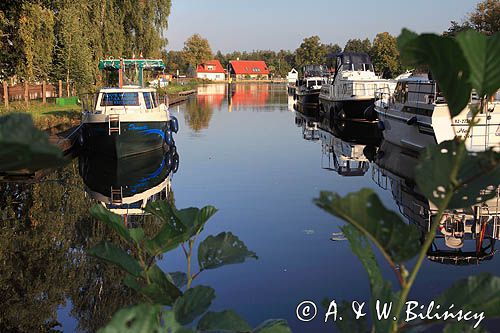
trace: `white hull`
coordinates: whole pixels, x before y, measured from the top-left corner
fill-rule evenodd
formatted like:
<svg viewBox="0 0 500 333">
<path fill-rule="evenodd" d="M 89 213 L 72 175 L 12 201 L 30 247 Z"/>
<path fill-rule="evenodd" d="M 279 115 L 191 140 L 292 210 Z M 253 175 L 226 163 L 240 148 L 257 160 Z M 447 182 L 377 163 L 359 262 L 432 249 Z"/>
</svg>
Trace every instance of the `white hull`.
<svg viewBox="0 0 500 333">
<path fill-rule="evenodd" d="M 470 105 L 454 118 L 450 118 L 449 111 L 446 104 L 435 105 L 433 110 L 430 110 L 431 116 L 420 115 L 407 112 L 402 112 L 392 105 L 386 109 L 381 103 L 376 105 L 375 109 L 380 120 L 384 139 L 394 144 L 415 150 L 421 150 L 432 144 L 438 144 L 447 140 L 451 140 L 456 137 L 464 138 L 472 115 L 471 116 Z M 490 112 L 476 116 L 478 123 L 472 129 L 469 135 L 465 140 L 466 146 L 469 151 L 483 151 L 490 148 L 500 152 L 500 132 L 498 131 L 500 124 L 500 104 L 496 103 L 490 103 L 489 108 Z"/>
</svg>

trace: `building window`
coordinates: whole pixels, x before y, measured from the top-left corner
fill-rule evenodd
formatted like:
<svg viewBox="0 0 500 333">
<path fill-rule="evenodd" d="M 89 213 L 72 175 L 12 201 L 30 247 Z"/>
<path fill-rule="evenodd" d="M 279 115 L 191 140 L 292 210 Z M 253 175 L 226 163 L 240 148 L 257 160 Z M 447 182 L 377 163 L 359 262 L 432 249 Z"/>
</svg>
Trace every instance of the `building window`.
<svg viewBox="0 0 500 333">
<path fill-rule="evenodd" d="M 253 72 L 260 72 L 260 68 L 256 67 L 254 67 L 253 70 Z"/>
<path fill-rule="evenodd" d="M 208 65 L 207 68 L 207 70 L 212 71 L 215 69 L 215 66 L 211 65 Z"/>
</svg>

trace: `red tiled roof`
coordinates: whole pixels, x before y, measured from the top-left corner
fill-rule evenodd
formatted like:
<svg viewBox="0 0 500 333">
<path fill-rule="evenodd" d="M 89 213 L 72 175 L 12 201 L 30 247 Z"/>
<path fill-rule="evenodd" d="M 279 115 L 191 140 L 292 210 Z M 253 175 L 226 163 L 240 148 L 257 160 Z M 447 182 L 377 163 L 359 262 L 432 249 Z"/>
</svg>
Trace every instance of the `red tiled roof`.
<svg viewBox="0 0 500 333">
<path fill-rule="evenodd" d="M 219 60 L 209 60 L 204 63 L 197 66 L 197 73 L 203 72 L 210 73 L 225 73 L 225 71 L 221 64 Z M 211 70 L 208 69 L 209 64 L 210 65 L 215 67 Z"/>
<path fill-rule="evenodd" d="M 268 68 L 265 62 L 263 61 L 245 61 L 247 60 L 239 61 L 241 60 L 233 61 L 235 60 L 229 62 L 234 70 L 235 74 L 249 74 L 247 75 L 253 74 L 257 75 L 260 74 L 265 75 L 270 73 Z"/>
</svg>

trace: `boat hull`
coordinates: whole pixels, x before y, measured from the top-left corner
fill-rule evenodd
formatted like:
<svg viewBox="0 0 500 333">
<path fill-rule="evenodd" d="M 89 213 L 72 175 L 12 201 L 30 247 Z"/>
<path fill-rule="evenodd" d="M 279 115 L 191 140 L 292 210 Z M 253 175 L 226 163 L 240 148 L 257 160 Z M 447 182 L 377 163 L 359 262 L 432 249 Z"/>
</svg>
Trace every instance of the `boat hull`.
<svg viewBox="0 0 500 333">
<path fill-rule="evenodd" d="M 320 98 L 320 112 L 331 116 L 336 118 L 349 119 L 366 119 L 365 110 L 374 105 L 374 99 L 362 100 L 356 100 L 334 101 L 323 98 Z"/>
<path fill-rule="evenodd" d="M 122 158 L 152 151 L 163 147 L 165 141 L 167 128 L 167 121 L 161 121 L 146 122 L 142 121 L 135 121 L 133 122 L 120 122 L 120 132 L 110 133 L 108 122 L 103 122 L 85 123 L 82 127 L 81 132 L 83 148 L 87 152 L 103 154 L 113 158 Z"/>
<path fill-rule="evenodd" d="M 297 99 L 298 103 L 299 103 L 306 106 L 314 106 L 318 105 L 319 101 L 319 95 L 320 91 L 318 90 L 316 91 L 311 91 L 304 93 L 297 93 Z"/>
</svg>

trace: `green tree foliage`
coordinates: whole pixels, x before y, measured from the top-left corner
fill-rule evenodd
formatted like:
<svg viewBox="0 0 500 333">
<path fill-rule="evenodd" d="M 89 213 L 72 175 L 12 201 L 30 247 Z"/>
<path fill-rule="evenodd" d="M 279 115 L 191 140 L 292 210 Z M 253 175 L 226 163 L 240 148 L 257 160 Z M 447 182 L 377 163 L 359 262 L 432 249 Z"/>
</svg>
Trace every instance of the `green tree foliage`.
<svg viewBox="0 0 500 333">
<path fill-rule="evenodd" d="M 306 65 L 311 64 L 321 64 L 325 61 L 326 51 L 324 47 L 321 43 L 319 36 L 310 36 L 312 37 L 305 38 L 299 47 L 296 51 L 296 61 L 297 65 L 301 68 Z"/>
<path fill-rule="evenodd" d="M 88 10 L 88 5 L 84 2 L 78 2 L 66 0 L 61 2 L 61 6 L 57 18 L 57 34 L 58 42 L 56 48 L 56 60 L 55 62 L 57 70 L 56 78 L 61 79 L 67 82 L 73 82 L 77 83 L 79 87 L 89 87 L 93 82 L 93 75 L 96 71 L 92 57 L 91 42 L 92 30 L 90 30 L 91 22 L 87 14 Z"/>
<path fill-rule="evenodd" d="M 377 34 L 374 40 L 373 45 L 370 51 L 371 58 L 376 72 L 386 77 L 392 77 L 396 75 L 401 71 L 401 67 L 399 59 L 399 52 L 397 46 L 397 42 L 396 38 L 391 35 L 387 32 L 383 32 L 378 34 Z"/>
<path fill-rule="evenodd" d="M 485 0 L 476 5 L 476 9 L 469 17 L 469 21 L 473 28 L 478 31 L 484 33 L 488 35 L 492 35 L 499 31 L 500 31 L 500 0 Z"/>
<path fill-rule="evenodd" d="M 451 21 L 451 26 L 442 34 L 446 36 L 455 36 L 461 32 L 469 29 L 473 29 L 487 35 L 492 35 L 500 31 L 500 0 L 484 0 L 476 5 L 475 10 L 469 14 L 468 19 L 460 23 L 456 21 Z"/>
<path fill-rule="evenodd" d="M 24 62 L 18 64 L 18 72 L 25 80 L 32 81 L 46 79 L 51 70 L 52 62 L 52 56 L 54 45 L 54 13 L 50 10 L 38 4 L 29 4 L 25 3 L 22 7 L 21 15 L 19 19 L 18 38 L 23 54 Z"/>
<path fill-rule="evenodd" d="M 348 40 L 344 48 L 344 52 L 360 52 L 369 53 L 371 48 L 371 44 L 370 40 L 367 38 L 363 40 L 359 39 L 352 39 Z"/>
<path fill-rule="evenodd" d="M 137 57 L 160 58 L 162 50 L 166 43 L 163 33 L 167 28 L 171 5 L 171 0 L 140 1 L 136 0 L 98 0 L 76 1 L 61 0 L 53 1 L 9 1 L 0 3 L 0 45 L 1 77 L 18 76 L 32 81 L 49 78 L 74 81 L 81 88 L 85 88 L 98 80 L 97 64 L 99 59 L 106 57 Z"/>
<path fill-rule="evenodd" d="M 335 65 L 335 57 L 333 57 L 334 54 L 339 53 L 343 50 L 342 49 L 338 44 L 324 44 L 323 46 L 325 49 L 326 59 L 324 63 L 329 67 L 333 68 Z"/>
<path fill-rule="evenodd" d="M 197 65 L 213 58 L 212 50 L 211 49 L 208 40 L 204 38 L 198 34 L 194 34 L 185 41 L 183 51 L 183 55 L 187 64 L 196 67 Z"/>
</svg>

